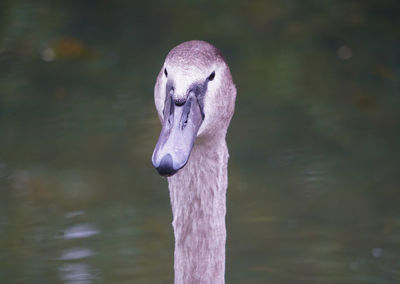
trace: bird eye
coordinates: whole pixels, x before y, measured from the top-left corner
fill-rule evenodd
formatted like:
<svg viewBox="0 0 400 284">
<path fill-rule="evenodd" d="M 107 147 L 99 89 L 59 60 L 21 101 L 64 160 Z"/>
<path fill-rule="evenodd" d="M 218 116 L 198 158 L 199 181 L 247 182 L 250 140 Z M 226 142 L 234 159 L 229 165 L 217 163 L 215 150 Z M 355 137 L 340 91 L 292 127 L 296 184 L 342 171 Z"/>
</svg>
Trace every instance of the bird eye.
<svg viewBox="0 0 400 284">
<path fill-rule="evenodd" d="M 214 79 L 215 75 L 215 71 L 213 71 L 208 78 L 209 81 L 212 81 Z"/>
<path fill-rule="evenodd" d="M 165 67 L 164 72 L 165 76 L 168 77 L 168 73 L 166 68 Z"/>
</svg>

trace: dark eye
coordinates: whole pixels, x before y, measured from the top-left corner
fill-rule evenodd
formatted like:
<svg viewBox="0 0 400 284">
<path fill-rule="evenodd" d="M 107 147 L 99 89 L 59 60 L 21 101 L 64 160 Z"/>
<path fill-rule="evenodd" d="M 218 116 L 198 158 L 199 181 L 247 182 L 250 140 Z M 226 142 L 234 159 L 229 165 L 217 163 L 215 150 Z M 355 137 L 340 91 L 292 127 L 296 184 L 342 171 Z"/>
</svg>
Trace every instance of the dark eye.
<svg viewBox="0 0 400 284">
<path fill-rule="evenodd" d="M 165 67 L 164 72 L 165 76 L 168 77 L 168 73 L 166 68 Z"/>
<path fill-rule="evenodd" d="M 209 81 L 212 81 L 214 79 L 215 75 L 215 71 L 213 71 L 208 78 Z"/>
</svg>

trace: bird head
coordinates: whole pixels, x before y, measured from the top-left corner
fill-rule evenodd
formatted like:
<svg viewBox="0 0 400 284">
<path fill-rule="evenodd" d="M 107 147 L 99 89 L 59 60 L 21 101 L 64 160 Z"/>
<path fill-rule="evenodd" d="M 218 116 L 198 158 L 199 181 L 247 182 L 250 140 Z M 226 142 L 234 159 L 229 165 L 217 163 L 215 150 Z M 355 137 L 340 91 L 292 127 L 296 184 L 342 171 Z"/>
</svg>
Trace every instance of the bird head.
<svg viewBox="0 0 400 284">
<path fill-rule="evenodd" d="M 206 42 L 197 40 L 182 43 L 171 50 L 168 54 L 157 78 L 154 94 L 156 108 L 162 125 L 162 129 L 152 157 L 152 163 L 161 175 L 171 176 L 186 165 L 196 140 L 224 138 L 234 111 L 234 105 L 236 94 L 236 89 L 232 81 L 229 68 L 218 49 Z"/>
</svg>

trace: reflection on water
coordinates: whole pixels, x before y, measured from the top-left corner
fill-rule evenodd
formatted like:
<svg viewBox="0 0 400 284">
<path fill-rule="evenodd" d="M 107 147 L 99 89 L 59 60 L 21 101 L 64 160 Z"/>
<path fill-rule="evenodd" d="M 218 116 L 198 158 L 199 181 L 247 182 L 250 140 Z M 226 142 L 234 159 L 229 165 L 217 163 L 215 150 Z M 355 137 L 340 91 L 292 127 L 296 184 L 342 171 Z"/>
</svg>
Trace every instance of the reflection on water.
<svg viewBox="0 0 400 284">
<path fill-rule="evenodd" d="M 62 260 L 74 260 L 79 259 L 86 258 L 93 255 L 94 253 L 92 250 L 84 248 L 71 248 L 73 249 L 69 249 L 63 252 L 59 259 Z"/>
<path fill-rule="evenodd" d="M 75 211 L 67 212 L 65 215 L 66 218 L 71 218 L 84 215 L 86 213 L 82 210 L 79 210 Z"/>
<path fill-rule="evenodd" d="M 80 239 L 91 238 L 91 237 L 99 234 L 101 232 L 92 224 L 74 224 L 63 230 L 62 240 L 63 238 L 66 244 L 62 246 L 67 248 L 62 251 L 59 257 L 58 256 L 59 263 L 58 267 L 60 278 L 64 283 L 78 284 L 79 283 L 98 283 L 101 279 L 98 271 L 91 264 L 87 263 L 87 259 L 95 255 L 95 251 L 89 247 L 91 243 L 87 243 L 87 247 L 83 247 L 81 243 L 77 248 L 75 243 L 69 243 L 75 239 Z M 80 218 L 84 217 L 85 213 L 83 210 L 76 210 L 64 214 L 66 219 Z"/>
<path fill-rule="evenodd" d="M 60 274 L 60 277 L 63 282 L 63 283 L 70 284 L 85 284 L 98 283 L 98 281 L 100 281 L 96 275 L 97 272 L 93 269 L 87 264 L 85 263 L 73 263 L 71 264 L 65 264 L 61 266 L 60 266 L 59 270 Z"/>
<path fill-rule="evenodd" d="M 81 1 L 2 1 L 0 12 L 0 283 L 173 283 L 173 248 L 172 219 L 166 180 L 159 177 L 149 161 L 160 130 L 152 95 L 156 75 L 168 50 L 182 40 L 201 37 L 220 47 L 230 65 L 238 91 L 236 112 L 228 134 L 230 154 L 227 223 L 227 283 L 280 283 L 284 284 L 357 283 L 399 283 L 400 279 L 399 108 L 400 103 L 399 18 L 397 1 L 240 1 L 174 4 L 158 1 L 98 1 L 95 5 Z"/>
<path fill-rule="evenodd" d="M 74 225 L 64 230 L 64 233 L 63 238 L 68 239 L 83 238 L 87 238 L 98 234 L 99 232 L 93 225 L 87 224 L 77 224 L 79 225 Z"/>
</svg>

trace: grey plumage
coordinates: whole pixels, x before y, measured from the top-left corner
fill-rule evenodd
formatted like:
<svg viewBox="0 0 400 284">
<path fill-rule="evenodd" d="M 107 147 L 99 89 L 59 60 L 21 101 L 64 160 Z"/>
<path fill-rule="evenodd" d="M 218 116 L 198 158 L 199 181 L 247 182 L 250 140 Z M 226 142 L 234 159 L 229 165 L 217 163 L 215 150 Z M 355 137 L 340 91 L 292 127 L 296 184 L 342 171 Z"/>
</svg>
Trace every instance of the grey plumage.
<svg viewBox="0 0 400 284">
<path fill-rule="evenodd" d="M 170 51 L 158 76 L 155 88 L 155 103 L 163 128 L 152 158 L 153 163 L 161 174 L 171 175 L 168 179 L 173 216 L 173 224 L 175 239 L 175 283 L 224 283 L 226 230 L 225 225 L 228 153 L 225 138 L 228 127 L 233 114 L 236 95 L 236 89 L 232 80 L 229 68 L 221 54 L 214 46 L 203 41 L 189 41 L 179 45 Z M 166 112 L 166 102 L 179 102 Z"/>
</svg>

